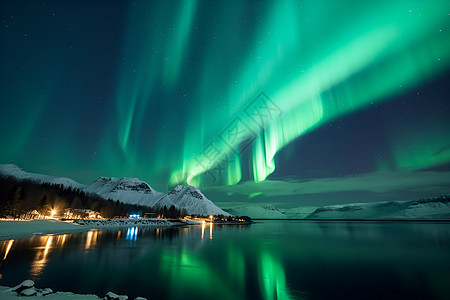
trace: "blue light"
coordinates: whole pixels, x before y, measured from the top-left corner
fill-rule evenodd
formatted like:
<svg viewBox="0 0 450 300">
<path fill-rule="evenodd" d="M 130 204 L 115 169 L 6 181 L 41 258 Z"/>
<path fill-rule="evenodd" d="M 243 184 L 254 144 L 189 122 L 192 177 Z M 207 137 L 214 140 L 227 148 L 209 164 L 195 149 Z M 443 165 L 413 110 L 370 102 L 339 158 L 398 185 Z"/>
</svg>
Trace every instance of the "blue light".
<svg viewBox="0 0 450 300">
<path fill-rule="evenodd" d="M 135 240 L 137 239 L 138 231 L 138 227 L 130 227 L 132 228 L 128 228 L 126 236 L 127 241 L 128 240 Z"/>
<path fill-rule="evenodd" d="M 141 217 L 140 216 L 139 214 L 131 214 L 130 213 L 129 218 L 133 219 L 137 219 Z"/>
</svg>

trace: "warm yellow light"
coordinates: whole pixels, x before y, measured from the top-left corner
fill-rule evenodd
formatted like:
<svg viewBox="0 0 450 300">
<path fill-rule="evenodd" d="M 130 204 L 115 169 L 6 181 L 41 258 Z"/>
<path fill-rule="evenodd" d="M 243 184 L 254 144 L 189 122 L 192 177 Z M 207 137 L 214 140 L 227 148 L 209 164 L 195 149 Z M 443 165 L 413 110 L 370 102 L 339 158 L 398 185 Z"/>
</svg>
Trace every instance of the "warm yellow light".
<svg viewBox="0 0 450 300">
<path fill-rule="evenodd" d="M 209 231 L 210 233 L 210 240 L 212 240 L 213 236 L 212 238 L 213 224 L 214 223 L 210 222 L 210 227 Z"/>
<path fill-rule="evenodd" d="M 202 220 L 202 226 L 201 231 L 202 229 L 201 234 L 201 239 L 205 238 L 204 237 L 205 227 L 205 222 L 206 221 Z"/>
<path fill-rule="evenodd" d="M 10 240 L 8 243 L 8 245 L 7 245 L 5 254 L 3 258 L 4 261 L 8 255 L 9 252 L 13 244 L 14 240 Z"/>
<path fill-rule="evenodd" d="M 56 210 L 52 210 L 51 213 L 52 218 L 56 213 Z"/>
</svg>

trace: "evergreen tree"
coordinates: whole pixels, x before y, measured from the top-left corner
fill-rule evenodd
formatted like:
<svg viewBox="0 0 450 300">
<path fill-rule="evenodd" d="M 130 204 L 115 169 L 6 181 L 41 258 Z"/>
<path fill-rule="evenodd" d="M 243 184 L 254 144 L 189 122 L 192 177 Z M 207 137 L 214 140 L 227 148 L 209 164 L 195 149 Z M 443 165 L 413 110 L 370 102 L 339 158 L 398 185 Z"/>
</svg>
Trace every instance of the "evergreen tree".
<svg viewBox="0 0 450 300">
<path fill-rule="evenodd" d="M 40 214 L 45 216 L 48 215 L 48 214 L 51 209 L 49 203 L 48 205 L 47 196 L 48 195 L 44 194 L 41 199 L 39 203 L 38 211 Z"/>
</svg>

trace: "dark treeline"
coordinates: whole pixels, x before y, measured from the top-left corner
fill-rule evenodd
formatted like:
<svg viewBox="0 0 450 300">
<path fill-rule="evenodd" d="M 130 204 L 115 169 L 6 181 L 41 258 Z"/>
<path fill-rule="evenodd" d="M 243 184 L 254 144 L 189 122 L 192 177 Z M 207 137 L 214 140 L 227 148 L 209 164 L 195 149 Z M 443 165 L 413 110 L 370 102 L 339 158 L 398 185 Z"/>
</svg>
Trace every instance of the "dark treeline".
<svg viewBox="0 0 450 300">
<path fill-rule="evenodd" d="M 30 213 L 34 210 L 43 215 L 49 215 L 52 209 L 57 210 L 57 215 L 62 216 L 66 208 L 79 209 L 89 209 L 99 212 L 102 217 L 111 218 L 116 216 L 125 217 L 132 213 L 142 215 L 149 212 L 155 212 L 152 208 L 141 206 L 127 204 L 109 199 L 107 200 L 95 194 L 87 193 L 81 190 L 63 186 L 62 184 L 40 183 L 30 180 L 19 180 L 13 177 L 0 175 L 0 217 L 26 218 L 30 217 Z"/>
<path fill-rule="evenodd" d="M 157 215 L 163 218 L 170 218 L 168 219 L 175 218 L 179 218 L 188 215 L 186 209 L 183 208 L 179 209 L 172 205 L 169 209 L 165 206 L 164 206 L 160 208 L 156 208 L 154 209 Z"/>
</svg>

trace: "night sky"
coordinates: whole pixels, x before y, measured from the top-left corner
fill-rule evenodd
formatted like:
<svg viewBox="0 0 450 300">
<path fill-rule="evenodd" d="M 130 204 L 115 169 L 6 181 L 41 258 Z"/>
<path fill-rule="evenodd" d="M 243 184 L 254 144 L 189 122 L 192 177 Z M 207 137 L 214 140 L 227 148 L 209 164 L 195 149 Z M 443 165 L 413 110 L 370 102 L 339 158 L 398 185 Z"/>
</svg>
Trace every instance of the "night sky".
<svg viewBox="0 0 450 300">
<path fill-rule="evenodd" d="M 86 185 L 99 176 L 138 177 L 164 193 L 176 184 L 190 184 L 200 187 L 209 198 L 223 206 L 239 203 L 274 203 L 284 207 L 373 201 L 404 200 L 441 195 L 450 192 L 450 1 L 209 1 L 7 1 L 0 1 L 0 163 L 13 163 L 30 172 L 70 177 Z"/>
</svg>

